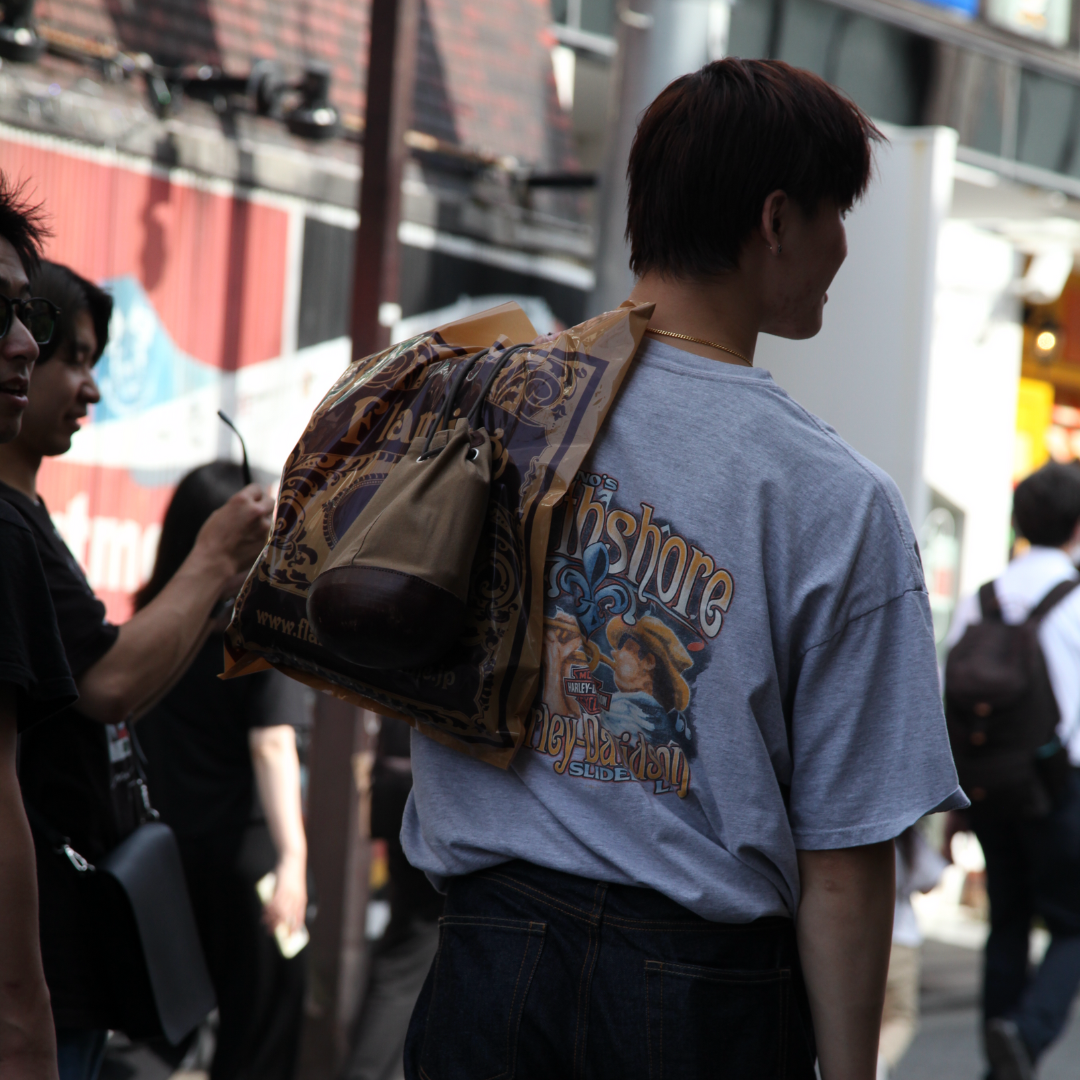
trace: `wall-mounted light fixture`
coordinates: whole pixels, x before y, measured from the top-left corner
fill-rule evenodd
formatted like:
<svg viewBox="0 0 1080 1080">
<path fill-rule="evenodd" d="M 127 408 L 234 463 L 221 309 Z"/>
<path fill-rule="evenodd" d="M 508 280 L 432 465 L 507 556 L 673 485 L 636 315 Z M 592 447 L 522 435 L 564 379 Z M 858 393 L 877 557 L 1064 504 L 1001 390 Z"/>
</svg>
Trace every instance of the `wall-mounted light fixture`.
<svg viewBox="0 0 1080 1080">
<path fill-rule="evenodd" d="M 45 50 L 46 44 L 45 40 L 37 34 L 32 22 L 34 0 L 6 0 L 3 4 L 3 14 L 0 18 L 0 57 L 17 62 L 30 63 L 37 61 Z"/>
<path fill-rule="evenodd" d="M 299 136 L 310 139 L 330 139 L 340 134 L 340 115 L 336 107 L 330 103 L 329 92 L 331 77 L 329 66 L 321 63 L 311 63 L 307 68 L 303 79 L 297 88 L 300 94 L 300 103 L 284 115 L 285 121 L 290 131 Z"/>
</svg>

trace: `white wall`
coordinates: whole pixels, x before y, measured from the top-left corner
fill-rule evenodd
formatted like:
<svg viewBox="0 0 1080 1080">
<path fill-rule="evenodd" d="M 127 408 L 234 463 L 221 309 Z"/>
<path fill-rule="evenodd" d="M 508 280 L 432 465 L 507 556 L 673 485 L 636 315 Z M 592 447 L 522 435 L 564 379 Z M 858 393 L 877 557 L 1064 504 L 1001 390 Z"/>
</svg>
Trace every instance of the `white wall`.
<svg viewBox="0 0 1080 1080">
<path fill-rule="evenodd" d="M 778 383 L 803 405 L 832 425 L 852 446 L 888 472 L 900 488 L 913 521 L 920 526 L 929 506 L 923 472 L 927 388 L 930 362 L 938 236 L 950 205 L 957 133 L 945 128 L 902 129 L 882 126 L 891 141 L 876 152 L 876 175 L 865 198 L 848 217 L 849 256 L 830 288 L 822 332 L 809 341 L 790 341 L 768 336 L 760 337 L 754 365 L 771 371 Z"/>
<path fill-rule="evenodd" d="M 1011 242 L 966 222 L 948 221 L 941 232 L 936 276 L 937 285 L 928 397 L 924 469 L 927 482 L 965 512 L 960 568 L 960 592 L 963 596 L 1000 573 L 1007 561 L 1011 510 L 1015 423 L 1022 343 L 1019 302 L 1007 292 L 1016 270 L 1017 255 Z"/>
</svg>

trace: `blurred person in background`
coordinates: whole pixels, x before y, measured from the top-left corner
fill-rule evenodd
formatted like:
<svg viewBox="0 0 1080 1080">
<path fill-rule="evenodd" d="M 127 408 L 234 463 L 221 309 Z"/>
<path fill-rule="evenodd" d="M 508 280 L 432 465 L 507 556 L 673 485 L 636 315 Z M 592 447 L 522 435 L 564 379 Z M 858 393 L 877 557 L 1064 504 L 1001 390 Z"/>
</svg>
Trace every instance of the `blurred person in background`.
<svg viewBox="0 0 1080 1080">
<path fill-rule="evenodd" d="M 65 657 L 45 576 L 32 532 L 17 513 L 0 500 L 0 1080 L 55 1080 L 57 1074 L 56 1043 L 39 945 L 37 889 L 33 841 L 20 794 L 17 765 L 19 733 L 75 701 L 78 694 Z M 29 379 L 41 345 L 47 343 L 55 329 L 55 309 L 46 301 L 31 299 L 29 278 L 38 264 L 44 231 L 40 208 L 32 207 L 0 173 L 0 444 L 17 437 L 26 408 Z"/>
<path fill-rule="evenodd" d="M 56 1029 L 61 1080 L 93 1080 L 99 1071 L 109 1027 L 116 1027 L 109 957 L 101 946 L 101 927 L 85 897 L 81 872 L 50 836 L 65 836 L 71 849 L 93 865 L 137 827 L 145 813 L 144 793 L 138 783 L 129 728 L 181 675 L 210 631 L 211 614 L 223 597 L 233 595 L 267 537 L 272 507 L 265 493 L 254 484 L 237 494 L 205 523 L 188 558 L 156 599 L 119 627 L 111 623 L 69 549 L 55 529 L 36 487 L 42 458 L 65 453 L 89 408 L 100 396 L 92 371 L 106 344 L 112 303 L 107 294 L 66 267 L 44 262 L 30 276 L 30 290 L 60 310 L 56 332 L 41 351 L 29 382 L 29 400 L 18 437 L 0 447 L 0 499 L 20 515 L 32 532 L 48 584 L 66 657 L 79 691 L 79 702 L 22 735 L 19 778 L 36 845 L 42 955 Z"/>
<path fill-rule="evenodd" d="M 881 1029 L 877 1080 L 888 1080 L 915 1037 L 919 1018 L 919 981 L 922 935 L 911 899 L 912 893 L 929 891 L 937 885 L 947 864 L 945 859 L 931 848 L 916 826 L 909 826 L 896 840 L 896 897 L 891 948 Z"/>
<path fill-rule="evenodd" d="M 224 611 L 184 675 L 139 725 L 139 739 L 146 755 L 149 781 L 156 807 L 177 835 L 197 924 L 218 1001 L 219 1019 L 211 1080 L 289 1080 L 295 1069 L 302 1015 L 306 956 L 283 957 L 273 933 L 281 925 L 289 935 L 304 927 L 307 904 L 307 860 L 295 726 L 306 722 L 312 691 L 274 670 L 222 682 Z M 159 597 L 189 557 L 203 524 L 245 486 L 240 465 L 219 461 L 195 469 L 181 480 L 167 509 L 152 578 L 136 595 L 136 611 L 144 611 Z M 263 910 L 256 884 L 269 873 L 275 874 L 274 892 Z"/>
<path fill-rule="evenodd" d="M 371 789 L 371 837 L 386 842 L 390 920 L 383 933 L 372 945 L 370 971 L 345 1080 L 398 1080 L 409 1021 L 438 945 L 438 920 L 444 903 L 423 872 L 410 865 L 401 846 L 400 833 L 405 808 L 412 785 L 409 726 L 400 720 L 382 717 Z"/>
<path fill-rule="evenodd" d="M 990 928 L 985 950 L 983 1000 L 984 1040 L 993 1080 L 1031 1080 L 1038 1059 L 1064 1031 L 1080 982 L 1080 587 L 1073 587 L 1057 600 L 1037 625 L 1041 680 L 1047 679 L 1057 713 L 1056 740 L 1039 751 L 1048 759 L 1065 751 L 1063 786 L 1048 815 L 1032 816 L 1015 807 L 985 808 L 976 801 L 968 818 L 985 856 Z M 1080 465 L 1051 462 L 1023 480 L 1014 491 L 1014 522 L 1017 533 L 1031 543 L 1028 551 L 1012 560 L 988 590 L 999 611 L 985 615 L 979 592 L 960 600 L 945 643 L 956 650 L 966 632 L 991 616 L 1009 625 L 1023 624 L 1055 590 L 1076 583 L 1080 545 Z M 1030 934 L 1034 919 L 1041 916 L 1052 938 L 1042 962 L 1033 969 L 1029 963 Z M 1001 670 L 1002 657 L 987 657 L 992 678 Z M 1025 716 L 1009 716 L 1009 727 L 1024 723 Z M 944 689 L 950 696 L 951 655 Z"/>
</svg>

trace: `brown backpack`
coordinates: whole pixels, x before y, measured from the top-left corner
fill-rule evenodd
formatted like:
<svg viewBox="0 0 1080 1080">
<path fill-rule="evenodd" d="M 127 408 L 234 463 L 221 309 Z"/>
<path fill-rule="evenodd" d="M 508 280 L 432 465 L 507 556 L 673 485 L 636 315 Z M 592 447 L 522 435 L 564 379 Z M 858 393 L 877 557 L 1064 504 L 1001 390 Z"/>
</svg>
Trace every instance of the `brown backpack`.
<svg viewBox="0 0 1080 1080">
<path fill-rule="evenodd" d="M 1079 578 L 1059 583 L 1042 599 L 1022 624 L 1005 624 L 992 581 L 978 591 L 983 621 L 970 626 L 948 655 L 945 671 L 945 709 L 950 739 L 960 783 L 972 803 L 972 814 L 978 819 L 1033 819 L 1048 815 L 1068 784 L 1069 758 L 1056 733 L 1060 715 L 1038 637 L 1041 620 L 1080 583 Z"/>
</svg>

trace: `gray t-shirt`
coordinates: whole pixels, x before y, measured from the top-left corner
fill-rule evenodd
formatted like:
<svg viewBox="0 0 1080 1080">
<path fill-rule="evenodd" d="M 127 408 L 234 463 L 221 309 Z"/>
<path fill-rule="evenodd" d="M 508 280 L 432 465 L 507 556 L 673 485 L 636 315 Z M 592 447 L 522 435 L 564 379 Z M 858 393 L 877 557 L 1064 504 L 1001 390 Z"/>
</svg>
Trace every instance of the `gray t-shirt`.
<svg viewBox="0 0 1080 1080">
<path fill-rule="evenodd" d="M 930 611 L 917 546 L 897 488 L 888 477 L 787 396 L 766 372 L 717 362 L 647 339 L 552 529 L 546 572 L 544 662 L 540 692 L 526 744 L 505 772 L 413 733 L 413 787 L 401 834 L 407 857 L 436 881 L 516 858 L 594 879 L 652 887 L 709 920 L 738 923 L 769 915 L 793 916 L 800 897 L 796 850 L 850 847 L 887 840 L 930 811 L 967 805 L 954 772 L 940 699 Z"/>
</svg>

